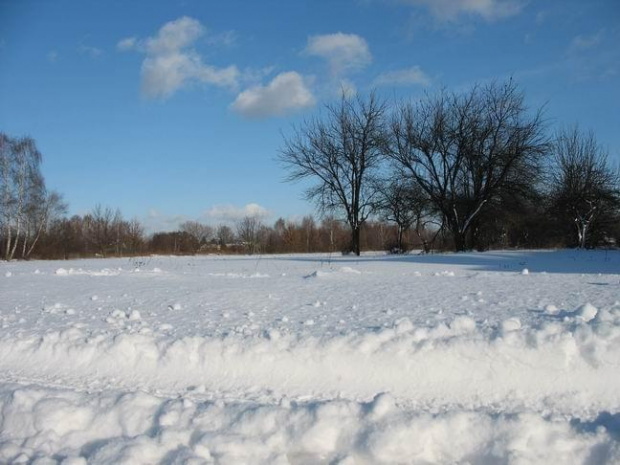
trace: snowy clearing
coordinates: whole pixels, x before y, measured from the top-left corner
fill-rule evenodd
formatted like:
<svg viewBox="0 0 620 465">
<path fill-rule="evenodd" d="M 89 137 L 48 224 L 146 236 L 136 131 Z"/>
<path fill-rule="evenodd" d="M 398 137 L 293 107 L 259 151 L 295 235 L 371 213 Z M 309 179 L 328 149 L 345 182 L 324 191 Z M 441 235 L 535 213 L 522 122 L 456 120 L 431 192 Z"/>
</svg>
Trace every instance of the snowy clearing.
<svg viewBox="0 0 620 465">
<path fill-rule="evenodd" d="M 417 464 L 440 463 L 501 464 L 587 464 L 620 463 L 620 253 L 611 251 L 503 252 L 476 254 L 340 257 L 317 255 L 234 257 L 165 257 L 0 264 L 0 463 L 127 464 L 141 463 L 210 464 Z"/>
</svg>

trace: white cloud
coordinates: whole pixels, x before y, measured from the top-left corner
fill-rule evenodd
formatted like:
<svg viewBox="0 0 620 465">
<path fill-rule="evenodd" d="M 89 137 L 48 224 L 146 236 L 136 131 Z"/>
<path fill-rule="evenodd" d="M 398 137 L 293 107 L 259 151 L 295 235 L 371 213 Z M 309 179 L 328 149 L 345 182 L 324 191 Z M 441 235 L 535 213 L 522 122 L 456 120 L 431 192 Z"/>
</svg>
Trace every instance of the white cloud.
<svg viewBox="0 0 620 465">
<path fill-rule="evenodd" d="M 301 109 L 310 107 L 315 104 L 315 98 L 305 84 L 301 75 L 296 72 L 291 71 L 278 74 L 267 86 L 258 85 L 250 88 L 240 93 L 232 105 L 233 110 L 247 117 L 256 118 L 274 116 L 281 116 Z"/>
<path fill-rule="evenodd" d="M 191 46 L 205 33 L 205 29 L 197 20 L 187 17 L 182 17 L 161 27 L 156 36 L 150 37 L 145 40 L 139 40 L 134 37 L 125 38 L 118 42 L 117 48 L 122 51 L 135 50 L 146 54 L 141 70 L 142 82 L 142 91 L 145 96 L 152 98 L 164 98 L 168 97 L 185 85 L 196 82 L 231 88 L 236 88 L 238 84 L 239 72 L 236 66 L 230 66 L 223 68 L 218 68 L 204 63 L 201 57 Z"/>
<path fill-rule="evenodd" d="M 242 207 L 239 207 L 231 205 L 218 205 L 214 206 L 207 211 L 205 215 L 208 218 L 215 221 L 226 222 L 233 222 L 238 221 L 246 217 L 255 217 L 261 219 L 265 219 L 271 217 L 272 213 L 264 207 L 255 203 L 250 203 Z"/>
<path fill-rule="evenodd" d="M 523 7 L 524 3 L 522 0 L 401 0 L 402 2 L 413 5 L 427 8 L 434 17 L 440 21 L 455 21 L 464 16 L 478 16 L 488 21 L 492 21 L 509 17 L 518 14 Z"/>
<path fill-rule="evenodd" d="M 375 85 L 380 86 L 409 86 L 414 85 L 429 86 L 431 83 L 431 79 L 418 65 L 410 68 L 387 72 L 380 74 L 374 81 Z"/>
<path fill-rule="evenodd" d="M 158 34 L 145 40 L 145 47 L 148 53 L 154 55 L 173 53 L 177 53 L 182 49 L 194 43 L 198 38 L 204 34 L 205 29 L 198 20 L 188 17 L 182 17 L 178 19 L 167 23 L 159 29 Z"/>
<path fill-rule="evenodd" d="M 372 56 L 367 43 L 363 38 L 355 34 L 346 34 L 338 32 L 334 34 L 318 35 L 309 37 L 305 51 L 309 55 L 322 57 L 328 61 L 333 74 L 338 75 L 350 70 L 362 69 L 372 62 Z"/>
<path fill-rule="evenodd" d="M 171 95 L 185 84 L 194 81 L 221 86 L 235 88 L 239 73 L 236 67 L 218 68 L 204 64 L 198 55 L 192 52 L 177 53 L 147 56 L 143 62 L 141 70 L 142 76 L 142 91 L 147 97 L 156 98 L 164 98 Z"/>
</svg>

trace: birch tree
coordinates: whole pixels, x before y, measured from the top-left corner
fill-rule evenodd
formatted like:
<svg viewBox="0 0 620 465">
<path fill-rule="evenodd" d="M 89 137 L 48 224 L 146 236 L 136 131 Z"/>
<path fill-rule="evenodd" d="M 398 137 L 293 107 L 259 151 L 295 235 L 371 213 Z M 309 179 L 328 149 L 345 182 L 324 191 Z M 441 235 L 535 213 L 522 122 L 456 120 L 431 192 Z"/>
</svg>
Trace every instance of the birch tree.
<svg viewBox="0 0 620 465">
<path fill-rule="evenodd" d="M 14 139 L 0 133 L 0 172 L 1 212 L 0 219 L 2 223 L 3 243 L 3 255 L 6 260 L 12 260 L 19 249 L 23 258 L 27 253 L 29 240 L 33 231 L 33 225 L 43 222 L 37 216 L 47 213 L 45 209 L 41 210 L 41 205 L 45 204 L 46 198 L 45 184 L 40 169 L 42 158 L 34 140 L 29 137 Z"/>
</svg>

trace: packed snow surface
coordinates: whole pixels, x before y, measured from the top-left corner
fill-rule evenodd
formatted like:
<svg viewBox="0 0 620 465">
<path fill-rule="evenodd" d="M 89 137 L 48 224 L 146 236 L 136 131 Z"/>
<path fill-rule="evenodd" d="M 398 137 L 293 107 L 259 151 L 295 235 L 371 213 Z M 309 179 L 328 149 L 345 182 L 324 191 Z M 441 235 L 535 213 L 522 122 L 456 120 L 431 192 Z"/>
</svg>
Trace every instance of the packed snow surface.
<svg viewBox="0 0 620 465">
<path fill-rule="evenodd" d="M 465 254 L 342 257 L 327 255 L 167 257 L 51 262 L 0 263 L 0 463 L 55 464 L 485 464 L 620 464 L 620 253 L 567 251 L 524 252 L 509 251 Z"/>
</svg>

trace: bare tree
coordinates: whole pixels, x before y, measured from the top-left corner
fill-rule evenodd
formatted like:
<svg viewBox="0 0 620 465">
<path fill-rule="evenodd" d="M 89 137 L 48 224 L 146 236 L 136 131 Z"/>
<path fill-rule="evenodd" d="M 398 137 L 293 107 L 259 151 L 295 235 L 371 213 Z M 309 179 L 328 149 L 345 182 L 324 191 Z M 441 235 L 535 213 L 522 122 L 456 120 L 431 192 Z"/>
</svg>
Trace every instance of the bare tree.
<svg viewBox="0 0 620 465">
<path fill-rule="evenodd" d="M 241 240 L 246 250 L 250 255 L 260 251 L 260 243 L 262 224 L 259 218 L 255 216 L 246 216 L 237 223 L 237 233 L 239 240 Z"/>
<path fill-rule="evenodd" d="M 333 212 L 342 213 L 351 230 L 351 252 L 360 255 L 360 235 L 361 227 L 373 210 L 375 191 L 372 181 L 381 162 L 381 148 L 383 144 L 383 123 L 386 106 L 372 93 L 367 101 L 360 98 L 348 99 L 343 96 L 339 105 L 327 105 L 323 117 L 308 121 L 290 138 L 286 140 L 278 158 L 289 171 L 288 181 L 294 181 L 309 178 L 317 182 L 306 191 L 306 197 L 316 203 L 323 213 Z"/>
<path fill-rule="evenodd" d="M 133 254 L 141 253 L 144 245 L 144 228 L 138 219 L 134 217 L 128 224 L 127 233 L 127 243 L 130 253 Z"/>
<path fill-rule="evenodd" d="M 377 189 L 378 193 L 376 207 L 382 219 L 397 224 L 397 235 L 396 252 L 401 253 L 405 251 L 404 234 L 415 224 L 416 233 L 422 242 L 425 253 L 429 247 L 422 232 L 426 223 L 425 219 L 430 215 L 429 202 L 424 192 L 419 185 L 407 178 L 401 173 L 392 174 L 390 181 L 379 181 Z"/>
<path fill-rule="evenodd" d="M 316 224 L 312 216 L 308 215 L 303 217 L 301 227 L 303 231 L 305 246 L 305 252 L 310 252 L 314 251 L 316 239 Z"/>
<path fill-rule="evenodd" d="M 389 156 L 422 188 L 452 234 L 456 251 L 461 251 L 472 247 L 474 227 L 478 214 L 504 189 L 518 189 L 520 185 L 531 182 L 537 176 L 542 159 L 548 148 L 541 111 L 530 114 L 524 102 L 524 96 L 511 79 L 505 84 L 492 83 L 486 86 L 477 86 L 467 93 L 460 94 L 443 92 L 435 97 L 427 97 L 416 104 L 404 104 L 397 112 L 390 125 Z"/>
<path fill-rule="evenodd" d="M 577 243 L 580 248 L 585 248 L 590 234 L 597 222 L 610 218 L 617 222 L 620 205 L 620 173 L 610 167 L 605 150 L 598 143 L 593 132 L 583 133 L 576 126 L 570 129 L 564 129 L 557 133 L 553 146 L 553 156 L 551 198 L 552 210 L 556 215 L 574 225 L 577 235 Z"/>
<path fill-rule="evenodd" d="M 87 229 L 87 240 L 92 245 L 99 255 L 105 257 L 109 249 L 115 245 L 115 230 L 114 226 L 116 213 L 111 208 L 107 207 L 103 207 L 100 205 L 96 205 L 92 212 L 85 217 L 85 225 Z"/>
<path fill-rule="evenodd" d="M 186 221 L 179 226 L 180 230 L 190 235 L 194 240 L 194 244 L 195 252 L 197 252 L 200 248 L 202 246 L 214 237 L 214 232 L 212 227 L 208 225 L 203 224 L 197 221 Z"/>
<path fill-rule="evenodd" d="M 233 242 L 235 238 L 234 233 L 231 227 L 225 224 L 221 224 L 217 226 L 216 233 L 216 238 L 218 243 L 221 247 L 225 247 Z"/>
<path fill-rule="evenodd" d="M 40 203 L 33 205 L 28 218 L 25 235 L 22 246 L 22 258 L 29 259 L 43 233 L 46 232 L 48 227 L 51 222 L 56 220 L 66 213 L 67 209 L 67 205 L 63 200 L 62 195 L 57 192 L 53 191 L 45 194 Z"/>
<path fill-rule="evenodd" d="M 2 234 L 4 237 L 2 255 L 5 259 L 8 259 L 12 243 L 12 225 L 14 210 L 13 175 L 14 172 L 13 167 L 14 158 L 13 153 L 13 142 L 5 133 L 0 133 L 0 185 L 1 189 L 0 208 L 0 225 L 2 228 Z"/>
</svg>

